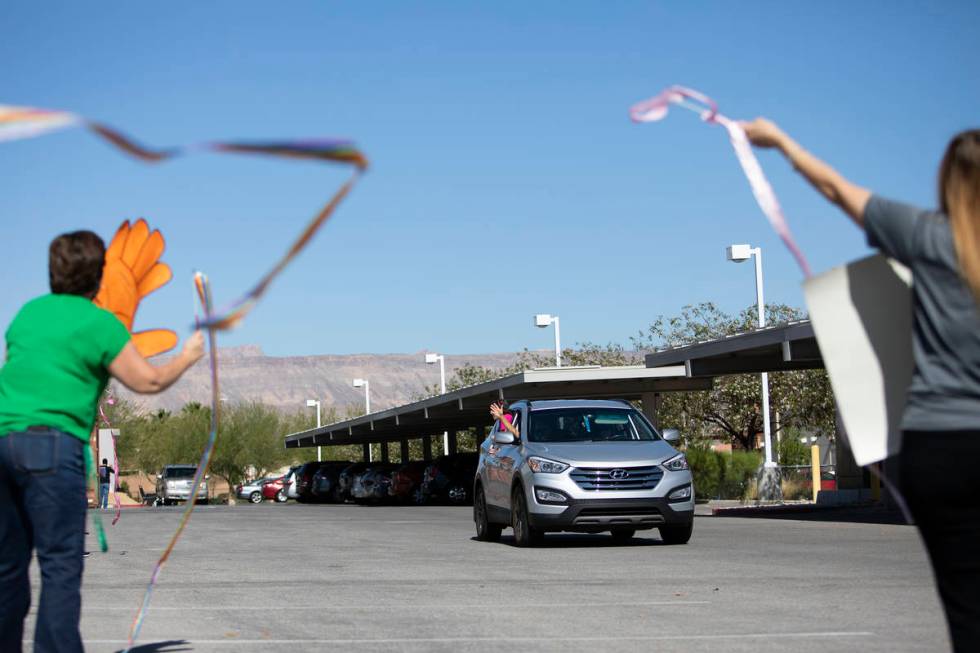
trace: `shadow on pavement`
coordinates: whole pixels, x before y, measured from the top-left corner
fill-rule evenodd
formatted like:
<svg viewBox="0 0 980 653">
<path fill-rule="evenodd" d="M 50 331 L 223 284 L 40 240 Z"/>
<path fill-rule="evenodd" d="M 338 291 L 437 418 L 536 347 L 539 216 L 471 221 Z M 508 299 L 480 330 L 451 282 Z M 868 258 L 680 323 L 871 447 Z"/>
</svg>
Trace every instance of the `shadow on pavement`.
<svg viewBox="0 0 980 653">
<path fill-rule="evenodd" d="M 542 540 L 533 547 L 538 549 L 557 548 L 624 548 L 658 546 L 667 546 L 656 535 L 656 530 L 639 531 L 634 538 L 624 542 L 615 541 L 608 533 L 591 534 L 575 533 L 547 533 Z M 508 546 L 517 548 L 513 536 L 502 535 L 499 543 Z M 471 541 L 480 542 L 472 536 Z"/>
<path fill-rule="evenodd" d="M 793 506 L 784 505 L 780 506 L 749 506 L 730 508 L 718 508 L 713 511 L 712 517 L 730 517 L 828 522 L 907 525 L 900 511 L 880 506 L 823 506 L 807 505 Z"/>
<path fill-rule="evenodd" d="M 183 651 L 192 651 L 190 643 L 185 640 L 169 640 L 165 641 L 144 644 L 128 649 L 129 653 L 177 653 Z M 115 653 L 122 653 L 127 649 L 121 649 Z"/>
</svg>

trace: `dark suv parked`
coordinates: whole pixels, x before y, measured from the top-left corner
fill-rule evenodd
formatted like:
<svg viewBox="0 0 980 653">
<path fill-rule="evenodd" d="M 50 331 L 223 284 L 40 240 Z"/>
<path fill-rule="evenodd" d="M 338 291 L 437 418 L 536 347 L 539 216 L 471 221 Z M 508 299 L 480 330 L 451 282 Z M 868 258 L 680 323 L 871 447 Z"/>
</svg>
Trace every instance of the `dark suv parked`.
<svg viewBox="0 0 980 653">
<path fill-rule="evenodd" d="M 471 490 L 479 459 L 479 454 L 468 452 L 438 457 L 426 470 L 422 480 L 421 493 L 424 502 L 433 501 L 446 501 L 455 505 L 464 505 L 472 503 Z"/>
<path fill-rule="evenodd" d="M 333 494 L 334 501 L 341 503 L 346 501 L 352 499 L 351 492 L 352 487 L 355 477 L 365 471 L 372 463 L 366 462 L 358 462 L 349 465 L 343 469 L 338 478 L 337 486 Z"/>
<path fill-rule="evenodd" d="M 331 461 L 330 463 L 322 465 L 314 474 L 311 484 L 311 489 L 313 497 L 320 501 L 336 501 L 339 484 L 339 477 L 343 470 L 351 464 L 349 461 Z"/>
</svg>

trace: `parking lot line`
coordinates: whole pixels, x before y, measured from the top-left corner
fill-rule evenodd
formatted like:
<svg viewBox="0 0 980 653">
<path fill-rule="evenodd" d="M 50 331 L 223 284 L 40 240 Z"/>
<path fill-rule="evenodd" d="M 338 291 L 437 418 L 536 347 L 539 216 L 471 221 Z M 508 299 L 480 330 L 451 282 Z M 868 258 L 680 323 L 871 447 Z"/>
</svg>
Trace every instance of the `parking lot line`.
<svg viewBox="0 0 980 653">
<path fill-rule="evenodd" d="M 154 606 L 153 611 L 187 611 L 191 612 L 214 611 L 218 612 L 229 611 L 252 611 L 263 612 L 286 611 L 292 612 L 306 610 L 320 612 L 324 611 L 379 610 L 379 604 L 372 605 L 314 606 L 206 606 L 199 607 L 177 606 Z M 709 605 L 711 601 L 659 601 L 637 602 L 603 602 L 547 603 L 551 607 L 587 608 L 624 607 L 688 606 L 697 605 Z M 471 604 L 456 603 L 452 604 L 400 604 L 383 606 L 383 610 L 432 610 L 473 609 L 486 608 L 486 603 L 475 603 Z M 101 606 L 83 607 L 83 611 L 133 611 L 133 606 Z M 540 603 L 513 604 L 509 603 L 509 608 L 533 608 L 540 607 Z"/>
<path fill-rule="evenodd" d="M 875 633 L 866 631 L 829 631 L 823 632 L 780 633 L 743 633 L 721 634 L 629 636 L 535 637 L 453 637 L 429 638 L 302 639 L 241 639 L 235 638 L 203 640 L 199 639 L 186 640 L 186 644 L 197 645 L 359 645 L 400 644 L 457 644 L 480 643 L 525 643 L 566 642 L 571 643 L 594 642 L 626 642 L 736 640 L 806 639 L 825 638 L 875 637 Z M 126 639 L 87 639 L 86 644 L 105 644 L 114 645 L 127 643 Z M 184 641 L 180 636 L 158 637 L 154 640 L 167 641 Z M 32 643 L 30 639 L 23 643 Z"/>
</svg>

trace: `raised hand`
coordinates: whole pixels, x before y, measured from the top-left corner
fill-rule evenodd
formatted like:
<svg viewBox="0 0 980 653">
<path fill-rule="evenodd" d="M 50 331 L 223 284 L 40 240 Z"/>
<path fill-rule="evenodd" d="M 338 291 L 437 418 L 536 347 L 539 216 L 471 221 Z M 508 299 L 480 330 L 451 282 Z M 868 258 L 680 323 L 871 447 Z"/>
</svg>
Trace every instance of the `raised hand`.
<svg viewBox="0 0 980 653">
<path fill-rule="evenodd" d="M 172 273 L 168 265 L 158 261 L 165 248 L 165 241 L 158 229 L 151 232 L 145 220 L 141 218 L 132 225 L 127 220 L 120 226 L 106 251 L 106 258 L 101 287 L 94 301 L 97 305 L 110 311 L 132 332 L 135 315 L 141 299 L 170 281 Z M 178 343 L 177 333 L 166 329 L 154 329 L 133 333 L 133 343 L 141 355 L 148 357 L 170 350 Z"/>
</svg>

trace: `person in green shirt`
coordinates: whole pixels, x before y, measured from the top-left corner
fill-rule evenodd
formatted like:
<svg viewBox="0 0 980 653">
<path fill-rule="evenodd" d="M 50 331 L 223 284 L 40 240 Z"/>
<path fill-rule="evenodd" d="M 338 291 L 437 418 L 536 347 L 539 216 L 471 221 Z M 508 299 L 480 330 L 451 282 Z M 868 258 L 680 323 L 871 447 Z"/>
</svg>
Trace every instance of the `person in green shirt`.
<svg viewBox="0 0 980 653">
<path fill-rule="evenodd" d="M 204 355 L 203 336 L 199 331 L 188 339 L 181 353 L 162 365 L 151 365 L 136 349 L 125 326 L 111 313 L 91 302 L 100 288 L 106 247 L 99 236 L 87 230 L 57 236 L 49 247 L 49 277 L 51 293 L 30 301 L 21 308 L 6 331 L 7 357 L 0 373 L 0 652 L 22 651 L 23 625 L 30 606 L 29 564 L 33 550 L 37 553 L 42 579 L 34 639 L 35 652 L 69 652 L 84 651 L 79 628 L 86 509 L 85 450 L 96 416 L 98 401 L 111 375 L 133 391 L 152 394 L 166 389 Z"/>
</svg>

